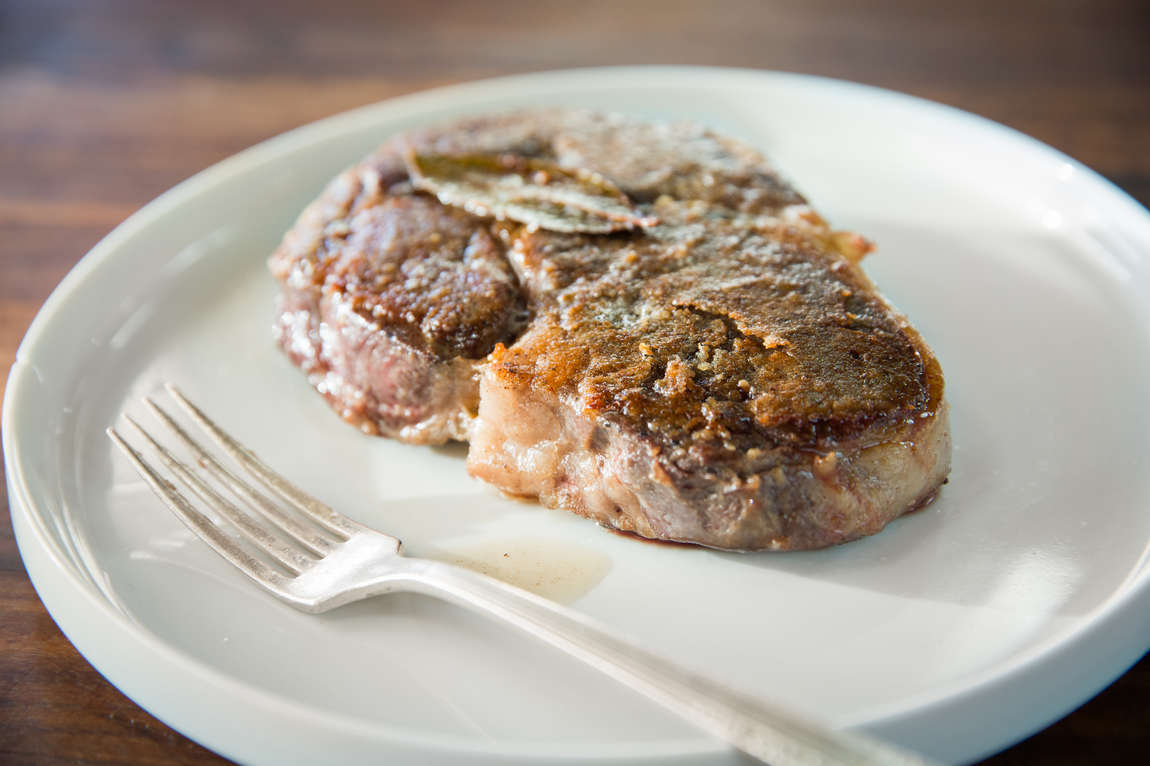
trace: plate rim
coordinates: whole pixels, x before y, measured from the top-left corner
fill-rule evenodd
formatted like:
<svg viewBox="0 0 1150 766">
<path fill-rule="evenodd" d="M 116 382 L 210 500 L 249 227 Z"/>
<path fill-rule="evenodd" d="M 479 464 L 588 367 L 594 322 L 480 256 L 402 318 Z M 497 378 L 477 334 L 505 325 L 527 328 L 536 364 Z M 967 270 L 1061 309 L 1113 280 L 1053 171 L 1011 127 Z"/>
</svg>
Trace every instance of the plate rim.
<svg viewBox="0 0 1150 766">
<path fill-rule="evenodd" d="M 189 200 L 243 172 L 304 147 L 326 135 L 352 129 L 358 123 L 397 118 L 403 112 L 415 113 L 471 93 L 558 80 L 556 87 L 604 76 L 635 85 L 635 78 L 691 78 L 732 80 L 778 80 L 903 103 L 910 107 L 927 110 L 1018 144 L 1044 160 L 1070 165 L 1092 194 L 1104 196 L 1108 213 L 1120 213 L 1150 238 L 1150 213 L 1118 186 L 1073 158 L 1017 130 L 960 109 L 896 91 L 848 81 L 796 73 L 722 67 L 632 66 L 565 69 L 497 77 L 419 91 L 351 109 L 282 133 L 209 166 L 161 194 L 118 225 L 84 255 L 47 298 L 30 325 L 18 349 L 6 385 L 1 419 L 7 481 L 18 548 L 26 562 L 33 542 L 61 577 L 102 612 L 102 617 L 193 673 L 261 698 L 262 705 L 293 707 L 313 721 L 318 713 L 325 724 L 341 728 L 349 724 L 377 733 L 389 728 L 286 699 L 237 680 L 180 652 L 115 610 L 58 547 L 39 516 L 15 430 L 16 411 L 36 376 L 31 356 L 73 296 L 102 265 L 115 258 L 120 245 Z M 1150 566 L 1143 560 L 1106 600 L 1070 628 L 1000 662 L 931 693 L 920 693 L 847 723 L 880 731 L 919 718 L 938 715 L 938 710 L 976 703 L 978 698 L 1034 679 L 1045 669 L 1083 651 L 1088 642 L 1097 645 L 1120 616 L 1136 623 L 1140 606 L 1142 622 L 1150 630 Z M 1069 697 L 1012 738 L 996 743 L 994 750 L 1024 738 L 1068 712 L 1114 680 L 1150 648 L 1150 638 L 1142 648 L 1107 651 L 1106 672 L 1090 674 Z M 651 747 L 624 746 L 609 754 L 598 744 L 593 752 L 600 757 L 645 758 L 665 756 L 653 742 Z M 520 749 L 503 743 L 489 753 L 543 759 L 556 756 L 554 747 L 545 753 L 532 744 Z M 451 736 L 413 737 L 399 733 L 419 746 L 452 751 Z M 64 608 L 55 596 L 41 596 L 54 620 L 72 640 L 58 613 Z M 43 571 L 43 558 L 27 569 L 38 594 L 42 588 L 31 570 Z M 469 756 L 485 749 L 469 740 L 463 750 Z M 715 742 L 697 752 L 717 754 L 723 747 Z M 99 670 L 99 665 L 73 640 L 73 645 Z M 674 753 L 691 754 L 691 748 L 676 744 Z M 388 731 L 386 742 L 395 742 L 396 732 Z M 186 724 L 172 726 L 186 733 Z"/>
</svg>

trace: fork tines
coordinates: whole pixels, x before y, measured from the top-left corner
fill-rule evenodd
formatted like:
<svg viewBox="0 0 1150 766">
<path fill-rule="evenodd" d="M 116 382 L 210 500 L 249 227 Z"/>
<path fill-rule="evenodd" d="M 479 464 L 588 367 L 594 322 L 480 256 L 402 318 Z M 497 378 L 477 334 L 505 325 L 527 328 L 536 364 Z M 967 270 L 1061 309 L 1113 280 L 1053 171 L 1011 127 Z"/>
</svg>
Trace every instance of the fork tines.
<svg viewBox="0 0 1150 766">
<path fill-rule="evenodd" d="M 274 586 L 294 577 L 356 531 L 357 525 L 309 495 L 266 466 L 253 453 L 220 428 L 170 383 L 164 388 L 194 424 L 214 442 L 250 479 L 262 486 L 263 492 L 228 468 L 211 451 L 189 433 L 174 416 L 149 397 L 144 400 L 168 437 L 172 437 L 192 459 L 183 460 L 131 416 L 124 417 L 141 438 L 148 451 L 156 456 L 177 485 L 114 428 L 107 428 L 108 436 L 123 450 L 140 474 L 178 518 L 213 549 L 254 579 Z"/>
</svg>

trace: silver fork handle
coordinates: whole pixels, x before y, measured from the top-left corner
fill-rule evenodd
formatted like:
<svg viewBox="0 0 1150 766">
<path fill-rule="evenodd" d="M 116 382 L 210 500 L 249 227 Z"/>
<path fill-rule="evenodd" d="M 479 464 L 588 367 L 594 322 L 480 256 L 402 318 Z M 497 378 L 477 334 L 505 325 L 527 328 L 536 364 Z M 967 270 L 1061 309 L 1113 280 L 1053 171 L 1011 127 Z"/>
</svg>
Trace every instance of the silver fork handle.
<svg viewBox="0 0 1150 766">
<path fill-rule="evenodd" d="M 438 561 L 402 558 L 406 562 L 398 576 L 392 567 L 386 589 L 413 591 L 437 597 L 505 621 L 583 661 L 744 752 L 774 766 L 806 766 L 840 764 L 924 765 L 932 763 L 920 756 L 863 735 L 833 731 L 748 697 L 743 696 L 614 636 L 584 616 L 528 592 L 475 572 Z"/>
</svg>

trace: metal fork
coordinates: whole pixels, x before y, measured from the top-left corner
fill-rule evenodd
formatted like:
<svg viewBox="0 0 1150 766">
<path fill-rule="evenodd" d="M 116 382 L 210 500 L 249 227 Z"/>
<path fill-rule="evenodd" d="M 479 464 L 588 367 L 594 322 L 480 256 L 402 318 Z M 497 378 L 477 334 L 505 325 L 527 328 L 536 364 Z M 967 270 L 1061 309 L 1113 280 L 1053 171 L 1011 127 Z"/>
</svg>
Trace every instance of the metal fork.
<svg viewBox="0 0 1150 766">
<path fill-rule="evenodd" d="M 583 615 L 501 581 L 442 562 L 404 557 L 400 540 L 364 526 L 340 514 L 286 480 L 219 427 L 170 383 L 165 389 L 184 411 L 261 489 L 240 478 L 197 441 L 169 413 L 149 398 L 144 401 L 160 422 L 196 458 L 192 464 L 181 461 L 132 417 L 124 417 L 186 491 L 182 491 L 112 427 L 106 433 L 123 450 L 140 474 L 165 503 L 197 536 L 268 592 L 301 611 L 317 614 L 363 598 L 400 591 L 421 593 L 446 600 L 502 620 L 578 658 L 745 753 L 775 766 L 826 764 L 927 764 L 924 758 L 860 734 L 833 731 L 781 709 L 737 693 L 617 637 Z M 231 533 L 196 506 L 207 507 L 240 534 Z"/>
</svg>

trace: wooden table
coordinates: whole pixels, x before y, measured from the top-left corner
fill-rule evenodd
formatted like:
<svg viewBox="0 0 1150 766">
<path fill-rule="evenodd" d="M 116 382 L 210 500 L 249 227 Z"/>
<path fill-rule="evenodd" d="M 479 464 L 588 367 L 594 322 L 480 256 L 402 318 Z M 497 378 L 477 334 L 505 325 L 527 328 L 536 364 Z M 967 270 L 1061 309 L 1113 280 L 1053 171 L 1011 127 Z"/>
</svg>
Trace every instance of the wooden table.
<svg viewBox="0 0 1150 766">
<path fill-rule="evenodd" d="M 624 4 L 591 0 L 571 4 L 487 2 L 348 3 L 340 2 L 0 2 L 0 373 L 6 374 L 23 333 L 51 289 L 94 243 L 138 207 L 188 175 L 264 138 L 341 110 L 427 87 L 509 73 L 586 65 L 663 63 L 736 66 L 815 73 L 893 88 L 967 109 L 1020 129 L 1090 165 L 1141 201 L 1150 205 L 1150 6 L 1138 0 L 938 3 L 909 0 L 722 3 L 693 9 L 664 1 Z M 222 760 L 159 723 L 104 681 L 66 641 L 42 607 L 24 572 L 7 522 L 0 532 L 0 763 L 208 764 Z M 1150 659 L 1144 659 L 1118 682 L 1066 719 L 987 762 L 995 764 L 1144 763 L 1150 748 Z"/>
</svg>

